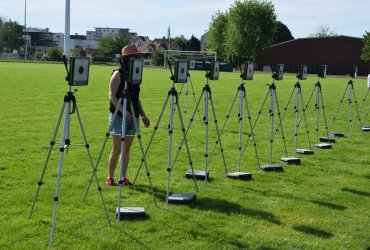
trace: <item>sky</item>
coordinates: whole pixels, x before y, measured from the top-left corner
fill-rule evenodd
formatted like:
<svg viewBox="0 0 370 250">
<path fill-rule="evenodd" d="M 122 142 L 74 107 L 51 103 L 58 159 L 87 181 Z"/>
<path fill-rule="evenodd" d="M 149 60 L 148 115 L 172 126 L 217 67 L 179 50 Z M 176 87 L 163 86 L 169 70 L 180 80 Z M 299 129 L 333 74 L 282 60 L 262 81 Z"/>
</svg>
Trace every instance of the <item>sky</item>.
<svg viewBox="0 0 370 250">
<path fill-rule="evenodd" d="M 151 39 L 167 36 L 168 26 L 172 37 L 183 35 L 187 40 L 193 35 L 199 39 L 208 29 L 212 18 L 218 11 L 225 12 L 232 6 L 235 0 L 136 0 L 132 1 L 120 0 L 70 0 L 70 34 L 76 34 L 85 35 L 87 30 L 94 31 L 96 27 L 127 28 L 143 36 L 147 36 Z M 311 34 L 317 33 L 319 26 L 329 27 L 331 31 L 339 35 L 358 37 L 363 37 L 366 31 L 370 32 L 370 0 L 364 0 L 279 0 L 272 0 L 278 20 L 284 23 L 291 32 L 294 38 L 300 38 L 307 37 Z M 24 25 L 26 12 L 26 27 L 49 28 L 49 32 L 65 32 L 65 0 L 0 0 L 0 16 Z"/>
</svg>

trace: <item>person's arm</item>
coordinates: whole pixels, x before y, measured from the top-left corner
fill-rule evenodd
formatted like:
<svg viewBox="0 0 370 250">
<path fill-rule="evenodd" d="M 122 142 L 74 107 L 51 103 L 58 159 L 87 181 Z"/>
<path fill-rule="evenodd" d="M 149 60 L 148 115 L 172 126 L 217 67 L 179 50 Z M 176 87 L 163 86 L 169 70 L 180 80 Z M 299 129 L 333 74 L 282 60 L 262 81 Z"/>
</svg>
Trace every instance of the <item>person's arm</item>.
<svg viewBox="0 0 370 250">
<path fill-rule="evenodd" d="M 109 99 L 112 104 L 116 107 L 117 107 L 118 99 L 116 96 L 116 94 L 119 88 L 120 82 L 120 75 L 119 71 L 115 71 L 112 75 L 110 79 L 109 90 Z M 122 105 L 119 110 L 121 113 L 122 111 Z"/>
<path fill-rule="evenodd" d="M 141 115 L 143 124 L 144 124 L 144 127 L 149 127 L 150 125 L 150 121 L 145 112 L 143 108 L 140 100 L 138 101 L 139 107 L 139 114 Z"/>
</svg>

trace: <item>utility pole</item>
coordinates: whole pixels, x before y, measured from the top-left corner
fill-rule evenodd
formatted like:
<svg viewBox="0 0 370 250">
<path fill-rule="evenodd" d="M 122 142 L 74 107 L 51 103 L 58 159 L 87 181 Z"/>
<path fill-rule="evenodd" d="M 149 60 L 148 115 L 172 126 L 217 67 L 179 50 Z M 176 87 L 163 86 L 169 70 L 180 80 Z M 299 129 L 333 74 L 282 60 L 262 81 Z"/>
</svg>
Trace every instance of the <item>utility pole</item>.
<svg viewBox="0 0 370 250">
<path fill-rule="evenodd" d="M 27 58 L 27 43 L 28 37 L 27 33 L 26 18 L 26 0 L 25 1 L 25 7 L 24 22 L 24 27 L 25 35 L 24 33 L 25 39 L 25 55 L 24 59 L 26 62 Z"/>
</svg>

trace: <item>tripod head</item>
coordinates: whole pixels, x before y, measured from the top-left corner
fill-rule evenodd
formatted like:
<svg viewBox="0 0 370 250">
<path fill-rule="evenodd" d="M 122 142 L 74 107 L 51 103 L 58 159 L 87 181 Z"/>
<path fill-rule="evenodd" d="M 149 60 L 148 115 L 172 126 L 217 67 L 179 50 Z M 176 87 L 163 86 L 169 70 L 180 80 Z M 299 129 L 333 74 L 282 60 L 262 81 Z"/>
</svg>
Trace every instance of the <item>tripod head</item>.
<svg viewBox="0 0 370 250">
<path fill-rule="evenodd" d="M 297 75 L 297 79 L 300 80 L 305 80 L 307 79 L 308 67 L 307 65 L 300 65 L 299 70 L 298 72 L 297 68 L 296 66 Z"/>
<path fill-rule="evenodd" d="M 316 68 L 318 73 L 318 77 L 319 79 L 322 78 L 326 78 L 327 70 L 327 65 L 323 65 L 320 67 L 316 65 Z"/>
<path fill-rule="evenodd" d="M 353 79 L 357 78 L 358 72 L 358 67 L 356 66 L 352 66 L 350 73 L 350 77 Z"/>
<path fill-rule="evenodd" d="M 73 86 L 83 86 L 88 85 L 89 68 L 89 64 L 90 60 L 88 57 L 70 57 L 70 66 L 68 71 L 67 58 L 64 54 L 63 59 L 64 65 L 66 69 L 67 75 L 65 79 L 68 83 L 68 85 Z"/>
<path fill-rule="evenodd" d="M 213 80 L 218 80 L 219 78 L 219 74 L 220 62 L 218 61 L 211 61 L 210 69 L 208 72 L 206 65 L 205 60 L 203 60 L 203 64 L 206 72 L 205 78 L 206 77 L 208 81 L 208 79 Z"/>
<path fill-rule="evenodd" d="M 284 64 L 276 64 L 275 68 L 275 72 L 272 64 L 271 66 L 272 76 L 273 80 L 282 80 L 283 78 L 284 68 Z M 274 81 L 273 82 L 274 84 Z"/>
<path fill-rule="evenodd" d="M 243 71 L 242 71 L 240 63 L 239 66 L 241 73 L 240 78 L 241 76 L 242 80 L 251 80 L 253 79 L 254 67 L 254 63 L 252 62 L 246 62 L 244 65 Z"/>
</svg>

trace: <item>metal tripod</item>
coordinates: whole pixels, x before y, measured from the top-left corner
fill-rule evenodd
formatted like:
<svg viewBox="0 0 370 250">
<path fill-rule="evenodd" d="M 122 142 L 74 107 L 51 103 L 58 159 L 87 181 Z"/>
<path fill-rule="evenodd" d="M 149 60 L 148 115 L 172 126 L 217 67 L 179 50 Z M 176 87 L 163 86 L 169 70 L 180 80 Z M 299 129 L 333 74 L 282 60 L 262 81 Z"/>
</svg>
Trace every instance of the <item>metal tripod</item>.
<svg viewBox="0 0 370 250">
<path fill-rule="evenodd" d="M 252 126 L 250 111 L 247 100 L 246 94 L 246 90 L 244 84 L 242 76 L 241 78 L 241 82 L 238 88 L 234 97 L 231 105 L 227 113 L 226 118 L 219 134 L 222 135 L 235 103 L 239 96 L 238 118 L 239 124 L 239 133 L 238 160 L 237 173 L 228 173 L 227 171 L 227 176 L 233 178 L 246 179 L 250 179 L 252 175 L 248 173 L 241 172 L 241 166 L 242 158 L 244 151 L 242 150 L 243 142 L 243 136 L 242 138 L 243 130 L 243 110 L 245 105 L 247 112 L 250 131 L 249 138 L 252 137 L 253 140 L 257 163 L 258 168 L 260 166 L 259 159 L 257 151 L 257 147 Z M 210 158 L 212 157 L 218 142 L 217 140 L 212 151 Z"/>
<path fill-rule="evenodd" d="M 188 104 L 189 88 L 189 82 L 190 84 L 191 90 L 191 94 L 193 97 L 194 103 L 196 104 L 197 102 L 194 89 L 193 86 L 191 78 L 189 72 L 188 75 L 187 80 L 185 84 L 182 84 L 182 86 L 178 95 L 181 96 L 184 87 L 185 85 L 185 93 L 184 110 L 184 121 L 186 122 Z M 199 115 L 199 111 L 198 109 L 198 113 Z"/>
<path fill-rule="evenodd" d="M 168 128 L 169 138 L 168 150 L 167 173 L 167 183 L 166 202 L 167 206 L 170 201 L 171 203 L 171 198 L 176 196 L 180 194 L 174 194 L 170 195 L 170 180 L 172 168 L 171 166 L 172 162 L 172 151 L 173 129 L 173 121 L 174 117 L 175 105 L 178 112 L 181 126 L 183 134 L 183 142 L 185 142 L 186 146 L 189 163 L 192 172 L 194 175 L 194 170 L 192 165 L 193 163 L 191 159 L 190 152 L 188 144 L 186 137 L 185 128 L 179 103 L 178 102 L 178 93 L 176 89 L 174 80 L 172 75 L 172 86 L 168 93 L 167 97 L 165 101 L 159 117 L 155 126 L 154 130 L 147 147 L 145 152 L 143 158 L 145 158 L 149 150 L 161 120 L 165 109 L 166 109 L 168 102 L 171 97 L 170 106 L 170 119 Z M 142 163 L 138 169 L 138 170 L 135 178 L 133 184 L 135 184 L 137 178 L 140 170 L 142 166 Z M 193 178 L 195 187 L 198 192 L 198 187 L 195 178 Z M 178 198 L 180 197 L 175 197 Z"/>
<path fill-rule="evenodd" d="M 357 117 L 361 125 L 361 120 L 357 103 L 356 95 L 355 94 L 353 85 L 353 81 L 354 80 L 350 79 L 345 90 L 343 95 L 341 99 L 337 109 L 333 118 L 333 122 L 331 126 L 333 126 L 339 112 L 341 106 L 343 102 L 345 96 L 348 90 L 348 95 L 349 113 L 349 137 L 352 137 L 353 126 L 352 121 L 353 121 L 352 116 L 352 105 L 353 101 L 355 102 L 357 113 Z M 333 132 L 329 132 L 334 135 L 345 136 L 341 133 Z"/>
<path fill-rule="evenodd" d="M 307 111 L 310 102 L 314 94 L 316 98 L 315 102 L 316 122 L 316 139 L 315 148 L 329 149 L 333 146 L 332 145 L 328 143 L 319 143 L 319 141 L 330 142 L 335 142 L 335 140 L 329 137 L 328 127 L 327 122 L 325 111 L 324 100 L 322 94 L 320 79 L 320 76 L 318 76 L 318 80 L 314 87 L 314 88 L 308 101 L 305 107 Z M 324 119 L 326 134 L 326 138 L 323 137 L 319 138 L 319 130 L 320 112 L 320 108 L 322 108 L 323 115 Z M 300 119 L 300 121 L 302 120 L 303 116 L 303 114 Z M 298 126 L 300 123 L 299 121 Z"/>
<path fill-rule="evenodd" d="M 211 91 L 209 84 L 209 74 L 207 71 L 206 78 L 206 83 L 198 100 L 196 106 L 192 115 L 190 119 L 190 122 L 186 130 L 185 134 L 187 134 L 194 120 L 194 117 L 199 107 L 203 97 L 204 97 L 204 112 L 203 121 L 206 126 L 205 129 L 205 154 L 204 152 L 205 160 L 205 170 L 203 171 L 199 170 L 196 172 L 201 173 L 202 179 L 203 177 L 207 185 L 208 182 L 208 168 L 210 160 L 208 152 L 208 147 L 209 143 L 208 141 L 209 127 L 208 129 L 209 121 L 209 103 L 210 101 L 213 116 L 215 124 L 218 141 L 220 145 L 220 149 L 226 174 L 227 174 L 226 162 L 225 159 L 219 130 L 215 111 Z M 175 157 L 174 163 L 176 162 L 178 155 L 182 147 L 184 140 L 183 140 L 178 149 L 177 153 Z"/>
<path fill-rule="evenodd" d="M 367 97 L 370 91 L 370 76 L 368 79 L 368 90 L 365 95 L 363 99 L 363 104 L 362 104 L 359 112 L 361 113 L 361 112 L 365 105 Z M 363 123 L 361 125 L 361 130 L 364 131 L 370 131 L 370 125 L 367 125 Z M 364 116 L 362 117 L 364 117 L 363 121 L 366 121 L 368 114 L 370 110 L 370 107 L 369 107 Z"/>
<path fill-rule="evenodd" d="M 50 158 L 51 152 L 53 148 L 56 143 L 55 141 L 61 122 L 64 113 L 64 123 L 62 136 L 60 144 L 59 152 L 60 152 L 57 178 L 55 194 L 54 199 L 54 207 L 52 223 L 51 231 L 50 236 L 50 246 L 52 246 L 54 232 L 56 221 L 57 208 L 59 197 L 59 192 L 62 169 L 63 163 L 63 159 L 65 150 L 72 146 L 70 139 L 70 115 L 76 112 L 79 123 L 81 131 L 88 154 L 93 175 L 92 178 L 94 178 L 96 182 L 108 223 L 110 226 L 110 222 L 109 218 L 99 183 L 94 166 L 93 160 L 90 151 L 86 136 L 83 127 L 80 115 L 78 110 L 76 98 L 71 90 L 71 85 L 69 85 L 69 90 L 64 97 L 64 101 L 58 120 L 50 145 L 48 153 L 38 185 L 30 213 L 29 218 L 33 217 L 32 216 L 36 200 L 37 200 L 40 189 L 43 183 L 47 166 Z"/>
<path fill-rule="evenodd" d="M 124 90 L 123 90 L 119 99 L 109 127 L 95 166 L 95 170 L 96 172 L 105 148 L 106 143 L 110 135 L 110 132 L 114 124 L 115 119 L 117 118 L 117 114 L 120 107 L 123 106 L 122 122 L 121 147 L 120 170 L 119 186 L 118 207 L 118 211 L 122 211 L 121 210 L 121 203 L 122 177 L 124 157 L 124 150 L 125 146 L 124 144 L 126 136 L 126 123 L 127 105 L 129 105 L 131 113 L 135 114 L 132 102 L 131 103 L 130 95 L 127 90 L 127 86 L 125 86 Z M 136 119 L 133 115 L 133 119 L 136 133 L 140 147 L 141 152 L 142 156 L 141 162 L 144 163 L 146 170 L 154 203 L 157 206 L 152 183 L 148 166 L 144 152 L 143 145 L 141 139 L 140 129 Z M 91 178 L 85 193 L 84 201 L 86 200 L 91 184 L 93 176 Z M 120 221 L 120 212 L 117 212 L 117 221 Z M 135 136 L 134 134 L 129 136 Z"/>
<path fill-rule="evenodd" d="M 294 94 L 295 93 L 294 111 L 295 115 L 295 120 L 294 139 L 294 155 L 296 158 L 297 154 L 313 154 L 310 137 L 310 134 L 308 128 L 307 120 L 306 118 L 304 104 L 302 94 L 301 86 L 298 77 L 298 79 L 293 89 L 286 106 L 285 105 L 283 116 L 282 114 L 282 118 L 283 120 L 286 113 L 286 112 Z M 298 136 L 299 120 L 298 115 L 299 117 L 299 107 L 300 103 L 302 106 L 302 115 L 301 119 L 303 118 L 304 120 L 309 148 L 310 149 L 298 149 Z"/>
<path fill-rule="evenodd" d="M 274 130 L 275 105 L 275 102 L 280 123 L 279 124 L 281 131 L 284 147 L 286 157 L 287 155 L 287 150 L 286 146 L 284 133 L 282 123 L 282 119 L 280 115 L 280 110 L 278 102 L 278 100 L 276 92 L 276 87 L 274 83 L 275 78 L 273 76 L 273 81 L 271 84 L 267 84 L 269 87 L 268 91 L 260 109 L 257 116 L 254 124 L 252 128 L 253 134 L 256 125 L 264 107 L 268 97 L 270 94 L 270 107 L 269 111 L 270 119 L 270 138 L 269 155 L 270 159 L 269 164 L 260 166 L 260 170 L 261 169 L 265 171 L 282 171 L 283 167 L 279 164 L 274 164 L 272 163 L 273 159 L 273 144 L 275 135 Z M 244 151 L 249 140 L 249 138 L 248 138 L 245 144 L 243 151 Z M 277 133 L 278 129 L 276 129 Z"/>
</svg>

